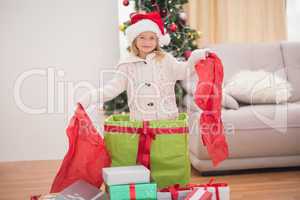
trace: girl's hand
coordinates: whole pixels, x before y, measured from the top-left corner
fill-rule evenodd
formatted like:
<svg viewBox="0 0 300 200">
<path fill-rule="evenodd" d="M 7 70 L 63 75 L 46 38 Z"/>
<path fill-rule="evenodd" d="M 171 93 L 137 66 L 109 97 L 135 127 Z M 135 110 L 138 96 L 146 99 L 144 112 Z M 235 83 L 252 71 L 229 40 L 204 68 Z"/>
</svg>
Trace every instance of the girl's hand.
<svg viewBox="0 0 300 200">
<path fill-rule="evenodd" d="M 209 48 L 205 48 L 203 49 L 197 49 L 192 52 L 192 55 L 198 58 L 199 59 L 204 59 L 210 54 L 208 53 L 212 53 L 216 54 L 217 53 Z"/>
<path fill-rule="evenodd" d="M 217 52 L 209 48 L 205 48 L 206 56 L 206 58 L 209 54 L 210 53 L 215 53 L 213 54 L 217 55 Z"/>
<path fill-rule="evenodd" d="M 192 51 L 190 58 L 191 59 L 195 61 L 202 60 L 200 59 L 205 59 L 208 54 L 208 50 L 207 52 L 208 49 L 194 49 L 196 50 Z"/>
<path fill-rule="evenodd" d="M 193 51 L 192 52 L 190 57 L 189 60 L 192 64 L 194 64 L 200 60 L 206 59 L 206 58 L 210 52 L 213 52 L 214 53 L 211 49 L 207 48 L 202 48 L 204 49 L 196 49 Z"/>
</svg>

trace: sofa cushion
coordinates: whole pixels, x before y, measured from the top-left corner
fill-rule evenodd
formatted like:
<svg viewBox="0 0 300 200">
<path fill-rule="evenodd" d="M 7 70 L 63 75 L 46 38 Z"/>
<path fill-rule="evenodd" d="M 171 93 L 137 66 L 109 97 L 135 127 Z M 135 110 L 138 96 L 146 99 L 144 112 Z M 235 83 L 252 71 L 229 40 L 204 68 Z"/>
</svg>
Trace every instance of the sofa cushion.
<svg viewBox="0 0 300 200">
<path fill-rule="evenodd" d="M 224 90 L 238 101 L 250 104 L 263 104 L 270 103 L 276 104 L 283 103 L 287 102 L 291 95 L 292 86 L 286 79 L 282 79 L 281 77 L 276 75 L 275 73 L 267 72 L 264 70 L 241 70 L 229 80 L 224 89 Z"/>
<path fill-rule="evenodd" d="M 300 72 L 300 42 L 282 42 L 281 45 L 284 63 L 286 68 L 288 81 L 292 84 L 293 89 L 292 93 L 292 97 L 290 99 L 291 102 L 299 101 L 300 99 Z"/>
<path fill-rule="evenodd" d="M 287 78 L 286 77 L 281 50 L 280 43 L 261 43 L 257 44 L 221 44 L 208 46 L 214 51 L 216 51 L 217 54 L 221 59 L 224 66 L 224 79 L 225 85 L 229 79 L 235 74 L 242 70 L 252 70 L 263 69 L 266 71 L 274 72 L 283 78 Z"/>
<path fill-rule="evenodd" d="M 296 155 L 300 155 L 300 146 L 297 141 L 300 141 L 300 103 L 298 104 L 290 103 L 292 104 L 288 104 L 287 122 L 287 126 L 283 128 L 282 118 L 279 116 L 277 120 L 271 120 L 269 121 L 262 117 L 262 121 L 256 118 L 255 115 L 250 113 L 250 106 L 246 106 L 237 110 L 223 110 L 223 119 L 226 136 L 229 146 L 229 152 L 230 150 L 229 158 L 263 157 L 268 156 L 275 156 Z M 206 149 L 203 145 L 199 137 L 199 125 L 198 120 L 201 112 L 197 112 L 189 113 L 190 141 L 190 151 L 200 159 L 209 159 Z M 264 108 L 260 105 L 253 106 L 255 110 L 264 110 L 266 116 L 271 116 L 272 108 L 267 106 Z M 271 127 L 276 124 L 276 121 L 282 123 L 277 126 Z M 273 125 L 270 121 L 274 121 Z M 271 126 L 268 123 L 272 124 Z"/>
<path fill-rule="evenodd" d="M 279 128 L 279 129 L 287 127 L 300 127 L 300 103 L 289 103 L 285 104 L 270 104 L 250 105 L 242 106 L 237 110 L 222 110 L 222 116 L 224 123 L 230 124 L 234 125 L 235 129 L 241 129 L 239 130 L 248 129 L 274 129 Z"/>
</svg>

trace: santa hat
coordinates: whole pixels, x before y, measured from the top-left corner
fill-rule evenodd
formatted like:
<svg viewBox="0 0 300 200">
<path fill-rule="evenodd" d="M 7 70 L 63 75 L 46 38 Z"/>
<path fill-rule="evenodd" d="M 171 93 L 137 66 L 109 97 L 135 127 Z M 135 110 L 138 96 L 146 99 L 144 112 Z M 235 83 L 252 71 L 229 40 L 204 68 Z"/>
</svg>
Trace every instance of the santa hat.
<svg viewBox="0 0 300 200">
<path fill-rule="evenodd" d="M 126 36 L 129 44 L 131 45 L 134 39 L 141 33 L 147 31 L 151 31 L 157 34 L 157 35 L 159 39 L 159 43 L 161 46 L 166 45 L 168 45 L 170 41 L 170 37 L 169 34 L 165 33 L 164 28 L 164 24 L 158 12 L 151 12 L 147 13 L 133 13 L 130 15 L 131 21 L 130 19 L 131 24 L 130 26 L 126 28 L 125 33 Z"/>
</svg>

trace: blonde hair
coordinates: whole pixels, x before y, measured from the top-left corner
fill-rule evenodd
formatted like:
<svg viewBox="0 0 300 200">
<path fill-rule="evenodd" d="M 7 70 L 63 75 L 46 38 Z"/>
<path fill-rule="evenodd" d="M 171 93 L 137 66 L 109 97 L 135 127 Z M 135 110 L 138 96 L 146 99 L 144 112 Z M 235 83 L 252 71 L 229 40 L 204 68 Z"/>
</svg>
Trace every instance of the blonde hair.
<svg viewBox="0 0 300 200">
<path fill-rule="evenodd" d="M 157 38 L 156 42 L 157 44 L 155 48 L 152 52 L 154 52 L 156 54 L 155 57 L 156 61 L 160 62 L 164 57 L 165 56 L 165 52 L 161 49 L 159 45 L 158 38 Z M 135 38 L 132 43 L 130 47 L 127 48 L 128 51 L 133 53 L 134 55 L 139 56 L 139 49 L 137 48 L 136 41 L 137 39 Z"/>
</svg>

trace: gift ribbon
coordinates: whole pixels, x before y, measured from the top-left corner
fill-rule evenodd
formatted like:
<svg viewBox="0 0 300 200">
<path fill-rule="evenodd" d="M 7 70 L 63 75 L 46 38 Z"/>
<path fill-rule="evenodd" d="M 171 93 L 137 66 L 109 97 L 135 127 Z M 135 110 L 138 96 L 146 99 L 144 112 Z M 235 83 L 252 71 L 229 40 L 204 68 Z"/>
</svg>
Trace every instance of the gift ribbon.
<svg viewBox="0 0 300 200">
<path fill-rule="evenodd" d="M 150 125 L 150 121 L 144 120 L 143 122 L 143 126 L 138 128 L 134 127 L 128 127 L 113 125 L 109 125 L 105 124 L 104 127 L 104 132 L 108 132 L 129 133 L 138 134 L 140 135 L 137 155 L 137 160 L 136 162 L 143 165 L 149 169 L 150 169 L 150 160 L 151 144 L 154 139 L 155 141 L 155 135 L 158 134 L 181 134 L 188 133 L 188 127 L 180 127 L 158 128 L 151 128 Z"/>
<path fill-rule="evenodd" d="M 153 140 L 155 139 L 155 135 L 154 131 L 151 131 L 149 127 L 149 121 L 143 121 L 143 130 L 140 134 L 138 149 L 137 158 L 137 163 L 139 163 L 145 166 L 149 169 L 150 169 L 150 155 L 152 139 Z"/>
<path fill-rule="evenodd" d="M 181 188 L 179 184 L 175 184 L 175 185 L 170 186 L 166 188 L 161 189 L 158 191 L 163 192 L 170 192 L 171 194 L 171 196 L 172 200 L 178 200 L 179 195 L 179 191 L 183 191 L 190 190 L 193 188 L 191 187 L 183 187 Z"/>
<path fill-rule="evenodd" d="M 192 190 L 192 192 L 188 194 L 186 198 L 184 199 L 186 200 L 190 200 L 193 195 L 198 191 L 196 190 Z"/>
<path fill-rule="evenodd" d="M 130 192 L 129 190 L 130 193 L 130 200 L 136 200 L 135 185 L 134 184 L 130 184 L 129 187 Z"/>
<path fill-rule="evenodd" d="M 229 185 L 226 183 L 212 183 L 214 180 L 214 178 L 211 178 L 207 184 L 189 184 L 186 186 L 191 188 L 200 187 L 204 187 L 205 190 L 207 190 L 207 187 L 213 187 L 215 189 L 216 199 L 216 200 L 220 200 L 220 196 L 219 187 L 226 187 Z"/>
<path fill-rule="evenodd" d="M 178 194 L 179 196 L 178 191 L 179 185 L 175 184 L 177 185 L 171 186 L 169 188 L 169 192 L 170 190 L 172 200 L 178 200 Z"/>
<path fill-rule="evenodd" d="M 213 183 L 214 179 L 215 178 L 211 178 L 207 184 L 191 184 L 193 183 L 188 184 L 184 187 L 180 187 L 180 185 L 178 184 L 173 185 L 166 188 L 161 189 L 158 191 L 163 192 L 170 192 L 171 194 L 172 200 L 178 200 L 178 192 L 181 191 L 191 190 L 195 188 L 203 187 L 206 191 L 207 189 L 207 187 L 212 187 L 215 189 L 216 199 L 216 200 L 220 200 L 219 186 L 220 187 L 226 187 L 229 185 L 226 183 Z"/>
</svg>

